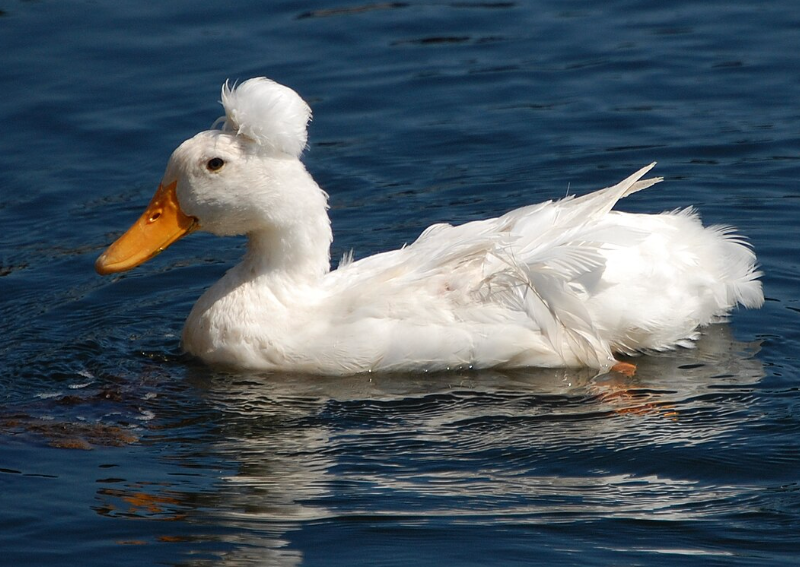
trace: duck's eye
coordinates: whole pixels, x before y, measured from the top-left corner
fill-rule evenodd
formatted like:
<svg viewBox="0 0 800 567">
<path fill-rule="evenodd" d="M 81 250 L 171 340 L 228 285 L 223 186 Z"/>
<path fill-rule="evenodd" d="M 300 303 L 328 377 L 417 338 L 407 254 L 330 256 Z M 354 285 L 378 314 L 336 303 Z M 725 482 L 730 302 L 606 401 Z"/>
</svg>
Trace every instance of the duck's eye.
<svg viewBox="0 0 800 567">
<path fill-rule="evenodd" d="M 214 172 L 219 171 L 225 164 L 224 160 L 218 157 L 214 157 L 209 160 L 206 165 L 208 170 Z"/>
</svg>

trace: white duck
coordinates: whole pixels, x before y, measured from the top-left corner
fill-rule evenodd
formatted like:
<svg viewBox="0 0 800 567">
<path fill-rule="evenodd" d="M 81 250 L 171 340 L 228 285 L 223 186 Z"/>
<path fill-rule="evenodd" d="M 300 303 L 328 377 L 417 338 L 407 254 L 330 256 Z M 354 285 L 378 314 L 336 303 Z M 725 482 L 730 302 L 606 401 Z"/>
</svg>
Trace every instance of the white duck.
<svg viewBox="0 0 800 567">
<path fill-rule="evenodd" d="M 96 268 L 101 275 L 128 270 L 153 257 L 183 235 L 197 229 L 220 235 L 248 235 L 248 249 L 243 260 L 203 295 L 191 311 L 183 332 L 183 349 L 205 361 L 239 368 L 341 375 L 369 371 L 418 371 L 468 367 L 583 366 L 632 372 L 633 365 L 618 362 L 614 356 L 690 345 L 701 327 L 723 318 L 737 303 L 756 308 L 764 302 L 753 251 L 727 226 L 704 227 L 692 209 L 651 215 L 611 211 L 618 199 L 657 183 L 660 179 L 641 180 L 654 163 L 616 185 L 578 198 L 570 197 L 517 209 L 500 217 L 456 226 L 439 224 L 430 227 L 411 245 L 329 269 L 332 236 L 325 195 L 298 159 L 306 145 L 310 108 L 293 90 L 261 77 L 221 91 L 226 116 L 222 129 L 202 132 L 180 145 L 171 156 L 161 186 L 141 218 L 97 259 Z"/>
</svg>

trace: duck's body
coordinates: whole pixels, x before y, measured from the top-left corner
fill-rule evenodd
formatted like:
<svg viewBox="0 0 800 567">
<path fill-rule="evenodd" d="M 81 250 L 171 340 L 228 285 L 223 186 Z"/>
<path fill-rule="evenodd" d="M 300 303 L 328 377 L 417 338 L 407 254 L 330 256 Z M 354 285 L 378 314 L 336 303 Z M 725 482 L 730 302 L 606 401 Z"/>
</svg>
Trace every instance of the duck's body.
<svg viewBox="0 0 800 567">
<path fill-rule="evenodd" d="M 764 301 L 752 251 L 726 227 L 704 228 L 691 210 L 654 215 L 628 214 L 611 210 L 619 198 L 657 183 L 657 179 L 640 181 L 652 164 L 615 186 L 585 196 L 525 207 L 496 218 L 457 226 L 433 225 L 412 245 L 329 269 L 330 225 L 327 214 L 327 198 L 298 159 L 304 143 L 308 109 L 296 93 L 265 79 L 254 79 L 222 94 L 228 120 L 221 131 L 204 132 L 183 144 L 173 155 L 161 188 L 166 194 L 172 189 L 183 233 L 198 225 L 217 234 L 246 233 L 250 240 L 246 257 L 200 298 L 187 320 L 183 335 L 184 349 L 206 361 L 240 368 L 334 374 L 374 371 L 433 370 L 464 367 L 587 366 L 606 371 L 616 363 L 614 354 L 666 349 L 689 344 L 699 328 L 723 317 L 737 304 L 757 308 Z M 113 247 L 97 261 L 100 273 L 125 270 L 153 255 L 132 256 Z M 165 208 L 157 197 L 138 224 L 143 235 L 155 206 Z M 176 238 L 169 237 L 150 251 L 156 253 Z"/>
</svg>

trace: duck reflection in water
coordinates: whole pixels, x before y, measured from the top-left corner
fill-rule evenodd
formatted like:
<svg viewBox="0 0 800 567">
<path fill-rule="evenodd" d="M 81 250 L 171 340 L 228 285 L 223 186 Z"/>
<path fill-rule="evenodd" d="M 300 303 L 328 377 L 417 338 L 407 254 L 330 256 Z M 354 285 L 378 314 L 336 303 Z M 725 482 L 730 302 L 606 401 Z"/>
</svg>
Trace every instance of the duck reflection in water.
<svg viewBox="0 0 800 567">
<path fill-rule="evenodd" d="M 169 458 L 197 471 L 199 461 L 226 463 L 226 468 L 206 490 L 188 493 L 180 482 L 145 484 L 131 477 L 98 490 L 98 513 L 118 518 L 167 519 L 216 528 L 218 536 L 203 535 L 204 545 L 213 546 L 213 540 L 228 541 L 225 533 L 236 533 L 233 549 L 227 549 L 221 563 L 235 565 L 245 558 L 261 557 L 265 564 L 298 565 L 304 560 L 290 545 L 294 533 L 341 516 L 355 516 L 367 524 L 420 526 L 428 522 L 457 522 L 466 515 L 479 522 L 551 523 L 593 517 L 681 520 L 696 517 L 725 499 L 741 497 L 745 487 L 732 485 L 699 492 L 691 471 L 674 464 L 684 452 L 700 451 L 743 425 L 734 416 L 747 407 L 753 387 L 764 375 L 756 343 L 735 342 L 726 324 L 709 327 L 694 348 L 641 358 L 636 376 L 598 375 L 591 370 L 549 369 L 330 377 L 275 374 L 219 374 L 199 366 L 187 380 L 201 394 L 197 402 L 217 414 L 218 432 L 204 436 Z M 422 518 L 415 512 L 419 497 L 431 501 Z M 163 523 L 163 537 L 173 537 L 174 525 Z M 185 415 L 186 406 L 174 410 Z"/>
</svg>

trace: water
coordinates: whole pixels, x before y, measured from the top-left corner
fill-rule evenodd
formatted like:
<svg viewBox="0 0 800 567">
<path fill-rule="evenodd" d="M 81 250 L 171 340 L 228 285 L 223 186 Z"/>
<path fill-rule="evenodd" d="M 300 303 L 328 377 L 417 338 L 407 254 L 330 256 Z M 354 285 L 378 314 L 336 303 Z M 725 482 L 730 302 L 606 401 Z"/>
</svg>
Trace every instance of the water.
<svg viewBox="0 0 800 567">
<path fill-rule="evenodd" d="M 800 558 L 800 372 L 798 368 L 798 222 L 800 211 L 800 18 L 794 2 L 565 2 L 237 3 L 229 7 L 210 2 L 132 3 L 10 0 L 0 4 L 3 172 L 0 185 L 0 562 L 4 565 L 721 565 L 796 565 Z M 267 75 L 297 89 L 315 109 L 306 164 L 331 196 L 335 258 L 353 248 L 357 258 L 406 243 L 432 222 L 473 220 L 532 202 L 609 185 L 655 159 L 668 182 L 624 201 L 625 211 L 657 211 L 696 204 L 708 223 L 733 223 L 753 241 L 763 267 L 767 303 L 760 311 L 734 313 L 732 324 L 710 328 L 696 348 L 641 359 L 635 378 L 557 370 L 331 378 L 219 373 L 179 354 L 179 330 L 194 300 L 242 255 L 243 240 L 194 235 L 132 273 L 104 279 L 93 273 L 94 258 L 140 213 L 156 187 L 171 149 L 215 120 L 222 81 Z"/>
</svg>

